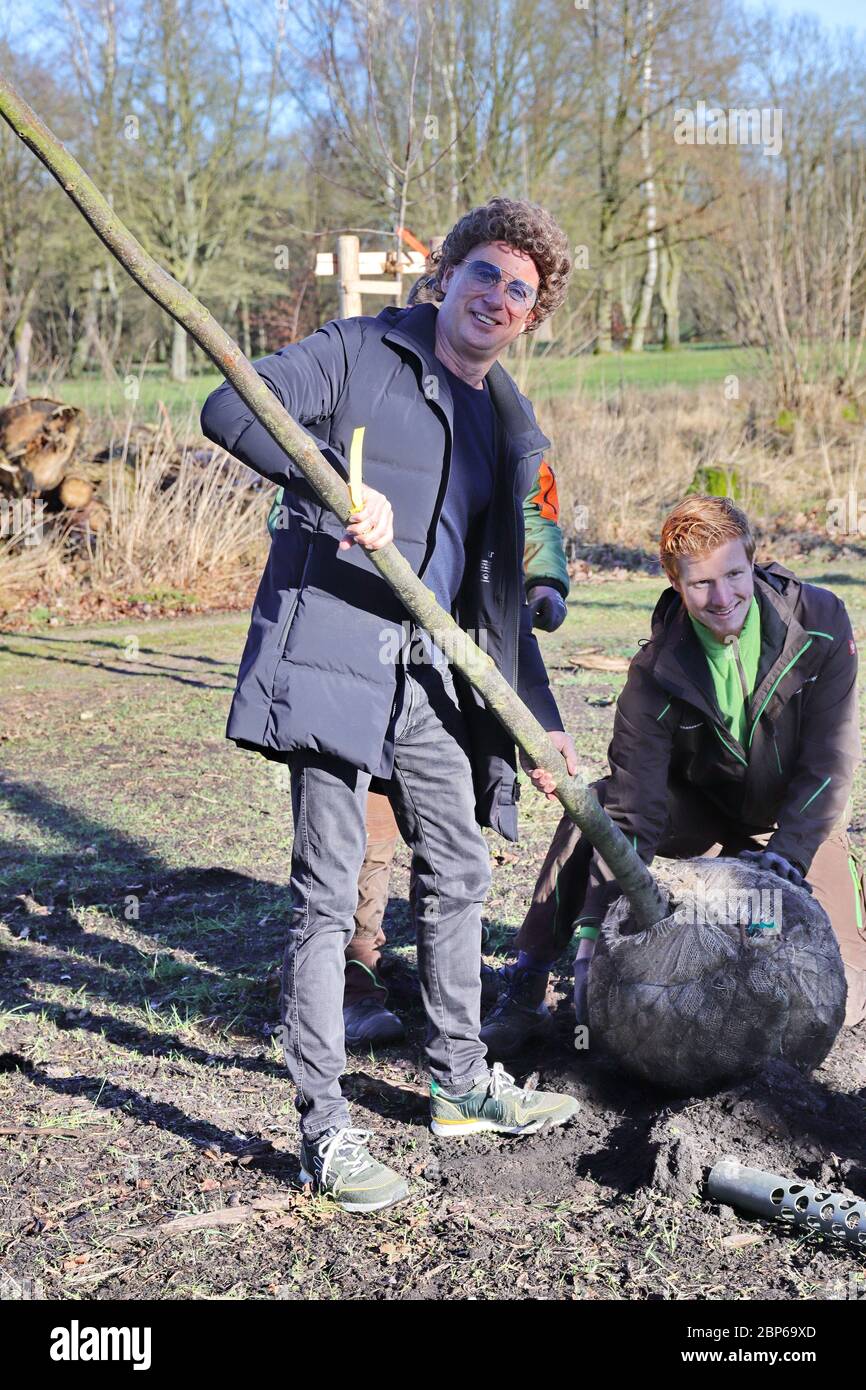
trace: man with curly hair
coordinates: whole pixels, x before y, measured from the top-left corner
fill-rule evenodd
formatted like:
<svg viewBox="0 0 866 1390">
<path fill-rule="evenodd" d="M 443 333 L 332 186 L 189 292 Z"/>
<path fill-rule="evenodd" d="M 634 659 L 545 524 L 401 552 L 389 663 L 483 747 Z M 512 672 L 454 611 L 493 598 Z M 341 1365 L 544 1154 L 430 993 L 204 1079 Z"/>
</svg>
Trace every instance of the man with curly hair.
<svg viewBox="0 0 866 1390">
<path fill-rule="evenodd" d="M 359 506 L 344 531 L 228 383 L 210 396 L 201 415 L 205 434 L 286 491 L 255 605 L 226 733 L 239 744 L 290 764 L 294 829 L 290 888 L 293 910 L 283 963 L 283 1045 L 301 1113 L 301 1176 L 349 1211 L 377 1211 L 407 1194 L 405 1179 L 368 1153 L 369 1131 L 352 1128 L 339 1080 L 346 1064 L 343 1016 L 344 949 L 353 932 L 369 790 L 386 788 L 401 833 L 413 852 L 413 894 L 434 1132 L 448 1138 L 486 1130 L 519 1135 L 568 1120 L 578 1107 L 571 1097 L 521 1089 L 498 1065 L 489 1070 L 480 1036 L 481 909 L 490 881 L 489 857 L 479 824 L 517 838 L 515 747 L 498 723 L 422 632 L 405 633 L 405 612 L 367 555 L 393 540 L 445 609 L 480 641 L 544 726 L 574 773 L 575 748 L 563 728 L 534 635 L 524 589 L 522 504 L 548 442 L 498 358 L 522 332 L 531 331 L 564 301 L 571 266 L 566 236 L 543 208 L 498 197 L 462 217 L 442 243 L 435 293 L 439 302 L 327 323 L 309 338 L 257 363 L 259 374 L 346 476 L 351 455 L 361 454 L 365 481 Z M 549 773 L 527 769 L 540 792 L 553 790 Z"/>
<path fill-rule="evenodd" d="M 346 1047 L 365 1050 L 403 1038 L 404 1022 L 388 1006 L 388 989 L 379 968 L 386 942 L 384 926 L 392 866 L 399 839 L 399 830 L 386 792 L 368 791 L 366 815 L 366 852 L 359 876 L 354 935 L 347 946 L 343 1016 Z M 555 476 L 548 462 L 542 458 L 523 506 L 525 538 L 524 566 L 527 600 L 534 628 L 550 632 L 557 630 L 568 615 L 566 601 L 570 584 L 563 537 L 559 527 L 559 503 Z M 416 279 L 406 299 L 406 307 L 427 303 L 438 305 L 436 289 L 437 277 L 428 261 L 428 273 Z M 490 966 L 482 965 L 482 999 L 489 1003 L 496 997 L 499 975 Z M 271 535 L 283 519 L 283 489 L 277 489 L 267 520 Z"/>
</svg>

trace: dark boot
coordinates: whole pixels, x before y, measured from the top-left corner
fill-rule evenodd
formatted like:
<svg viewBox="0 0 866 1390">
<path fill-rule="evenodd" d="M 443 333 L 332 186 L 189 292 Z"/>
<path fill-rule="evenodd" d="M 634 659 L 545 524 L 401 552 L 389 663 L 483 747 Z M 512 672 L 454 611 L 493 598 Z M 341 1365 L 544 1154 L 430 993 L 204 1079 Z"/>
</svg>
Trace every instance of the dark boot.
<svg viewBox="0 0 866 1390">
<path fill-rule="evenodd" d="M 385 1007 L 388 992 L 370 969 L 357 961 L 347 961 L 343 1014 L 345 1034 L 345 1044 L 347 1048 L 366 1048 L 398 1040 L 404 1036 L 404 1026 L 399 1018 Z"/>
<path fill-rule="evenodd" d="M 509 1057 L 521 1051 L 525 1045 L 547 1033 L 550 1026 L 550 1014 L 545 1002 L 548 980 L 547 972 L 521 969 L 516 963 L 502 970 L 502 986 L 497 1003 L 485 1020 L 480 1032 L 480 1037 L 492 1058 Z"/>
</svg>

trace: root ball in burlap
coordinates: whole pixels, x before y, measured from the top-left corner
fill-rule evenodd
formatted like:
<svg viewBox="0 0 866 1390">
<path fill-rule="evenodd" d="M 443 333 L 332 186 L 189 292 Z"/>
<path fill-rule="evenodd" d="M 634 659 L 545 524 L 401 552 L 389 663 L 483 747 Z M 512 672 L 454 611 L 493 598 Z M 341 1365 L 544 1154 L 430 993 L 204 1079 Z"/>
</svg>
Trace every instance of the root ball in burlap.
<svg viewBox="0 0 866 1390">
<path fill-rule="evenodd" d="M 662 889 L 669 894 L 669 915 L 646 931 L 631 922 L 627 898 L 618 899 L 606 916 L 591 967 L 588 991 L 590 1036 L 627 1071 L 655 1085 L 690 1094 L 736 1081 L 758 1070 L 768 1059 L 781 1057 L 804 1068 L 818 1067 L 829 1051 L 844 1019 L 846 987 L 840 952 L 827 915 L 810 893 L 736 858 L 701 858 L 687 861 L 656 860 L 652 867 Z"/>
</svg>

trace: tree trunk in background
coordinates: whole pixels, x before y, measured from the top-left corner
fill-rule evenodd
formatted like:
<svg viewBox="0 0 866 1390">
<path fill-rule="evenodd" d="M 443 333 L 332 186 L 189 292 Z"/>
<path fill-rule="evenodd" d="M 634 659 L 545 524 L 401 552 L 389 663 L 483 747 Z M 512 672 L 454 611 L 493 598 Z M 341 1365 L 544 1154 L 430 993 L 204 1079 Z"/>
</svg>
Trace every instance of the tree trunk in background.
<svg viewBox="0 0 866 1390">
<path fill-rule="evenodd" d="M 76 343 L 70 368 L 71 375 L 76 377 L 82 374 L 87 367 L 90 358 L 94 340 L 98 333 L 98 311 L 99 297 L 102 287 L 102 272 L 98 266 L 93 272 L 87 292 L 81 333 Z"/>
<path fill-rule="evenodd" d="M 668 247 L 662 244 L 660 250 L 659 298 L 662 306 L 663 320 L 663 336 L 662 345 L 665 350 L 676 350 L 680 345 L 680 325 L 679 288 L 681 273 L 681 259 L 676 247 Z"/>
<path fill-rule="evenodd" d="M 240 310 L 240 321 L 242 334 L 241 339 L 242 348 L 246 357 L 252 358 L 253 354 L 250 321 L 249 300 L 245 293 L 241 299 Z"/>
<path fill-rule="evenodd" d="M 650 112 L 652 81 L 652 48 L 654 13 L 652 0 L 647 0 L 646 13 L 647 43 L 643 68 L 642 118 L 640 136 L 641 157 L 643 166 L 642 192 L 646 211 L 646 264 L 638 307 L 632 330 L 629 348 L 630 352 L 641 352 L 644 346 L 658 275 L 658 248 L 656 232 L 656 216 L 655 193 L 650 135 Z"/>
<path fill-rule="evenodd" d="M 188 374 L 187 336 L 185 329 L 176 321 L 173 326 L 171 357 L 171 379 L 178 382 L 186 382 Z"/>
<path fill-rule="evenodd" d="M 601 264 L 599 274 L 599 286 L 597 294 L 596 323 L 596 338 L 594 350 L 595 354 L 607 354 L 613 351 L 612 332 L 612 316 L 614 269 L 612 239 L 612 228 L 605 221 L 605 209 L 603 205 L 602 211 L 601 250 Z"/>
<path fill-rule="evenodd" d="M 32 338 L 32 326 L 28 318 L 16 325 L 14 336 L 14 367 L 12 384 L 9 400 L 10 404 L 26 398 L 28 394 L 28 385 L 30 354 Z"/>
</svg>

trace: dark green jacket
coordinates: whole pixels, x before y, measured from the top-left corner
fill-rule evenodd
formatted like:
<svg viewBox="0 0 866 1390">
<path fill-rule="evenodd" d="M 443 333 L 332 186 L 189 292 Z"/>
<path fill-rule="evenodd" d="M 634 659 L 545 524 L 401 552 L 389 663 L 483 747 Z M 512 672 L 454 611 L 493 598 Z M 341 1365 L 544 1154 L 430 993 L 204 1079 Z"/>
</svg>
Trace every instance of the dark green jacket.
<svg viewBox="0 0 866 1390">
<path fill-rule="evenodd" d="M 768 847 L 808 873 L 815 852 L 846 812 L 854 772 L 861 756 L 857 686 L 857 654 L 845 605 L 828 590 L 803 582 L 777 564 L 755 568 L 755 591 L 761 614 L 761 656 L 743 744 L 733 737 L 718 706 L 706 660 L 682 602 L 673 587 L 663 592 L 652 617 L 652 636 L 631 662 L 627 681 L 617 704 L 604 807 L 648 862 L 656 852 L 667 823 L 670 791 L 679 783 L 698 790 L 727 817 L 738 822 L 746 834 L 774 831 Z"/>
</svg>

